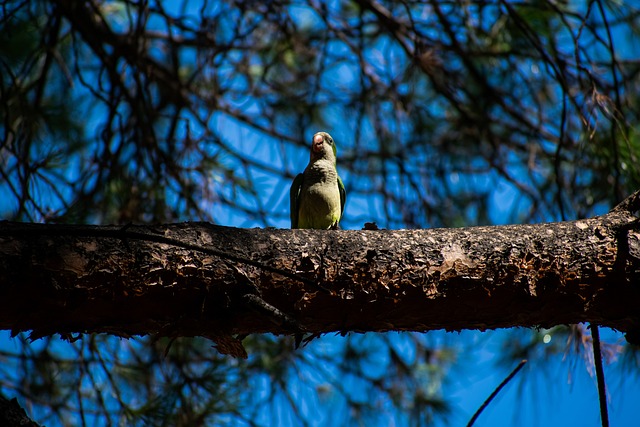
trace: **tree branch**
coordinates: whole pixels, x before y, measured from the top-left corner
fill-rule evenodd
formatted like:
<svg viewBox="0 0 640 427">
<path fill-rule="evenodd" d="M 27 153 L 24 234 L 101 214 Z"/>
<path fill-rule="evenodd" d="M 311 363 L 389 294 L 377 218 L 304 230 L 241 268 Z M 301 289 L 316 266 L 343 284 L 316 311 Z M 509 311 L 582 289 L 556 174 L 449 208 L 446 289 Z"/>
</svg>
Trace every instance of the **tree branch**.
<svg viewBox="0 0 640 427">
<path fill-rule="evenodd" d="M 491 329 L 518 326 L 531 327 L 590 322 L 624 331 L 639 330 L 640 280 L 635 251 L 640 234 L 629 227 L 637 218 L 619 208 L 607 215 L 579 221 L 543 224 L 450 229 L 347 231 L 252 229 L 238 229 L 199 223 L 128 227 L 126 233 L 141 240 L 125 238 L 113 227 L 0 223 L 0 328 L 17 332 L 31 330 L 34 337 L 55 333 L 102 332 L 125 336 L 137 334 L 224 336 L 255 333 L 293 334 L 297 328 L 313 334 L 352 331 Z M 246 301 L 248 293 L 260 297 L 260 306 L 274 308 L 260 311 Z M 324 287 L 331 293 L 317 292 Z"/>
<path fill-rule="evenodd" d="M 486 408 L 495 397 L 511 380 L 521 369 L 527 362 L 527 360 L 522 360 L 513 370 L 498 386 L 491 394 L 483 403 L 477 411 L 476 411 L 467 425 L 467 427 L 471 427 L 475 422 L 484 409 Z"/>
</svg>

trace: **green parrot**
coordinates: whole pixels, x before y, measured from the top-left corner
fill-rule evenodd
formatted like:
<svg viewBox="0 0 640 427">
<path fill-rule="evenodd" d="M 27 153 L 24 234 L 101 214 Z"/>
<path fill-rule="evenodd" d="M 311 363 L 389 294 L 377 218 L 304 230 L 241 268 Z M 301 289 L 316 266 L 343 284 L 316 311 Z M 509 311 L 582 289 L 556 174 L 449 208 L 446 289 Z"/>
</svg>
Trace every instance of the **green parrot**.
<svg viewBox="0 0 640 427">
<path fill-rule="evenodd" d="M 310 160 L 303 173 L 298 174 L 293 181 L 290 191 L 290 208 L 291 228 L 314 229 L 337 229 L 343 214 L 346 197 L 345 189 L 336 169 L 336 146 L 332 137 L 327 132 L 319 132 L 314 135 L 310 153 Z"/>
</svg>

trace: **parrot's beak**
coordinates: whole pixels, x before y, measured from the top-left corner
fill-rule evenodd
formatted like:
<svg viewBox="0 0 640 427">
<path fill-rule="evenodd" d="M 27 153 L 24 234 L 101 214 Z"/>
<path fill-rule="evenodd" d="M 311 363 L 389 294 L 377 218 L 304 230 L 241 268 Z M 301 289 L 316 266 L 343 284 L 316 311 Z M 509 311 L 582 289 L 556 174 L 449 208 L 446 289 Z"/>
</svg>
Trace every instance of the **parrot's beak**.
<svg viewBox="0 0 640 427">
<path fill-rule="evenodd" d="M 316 134 L 313 139 L 312 150 L 317 153 L 322 152 L 323 150 L 323 139 L 322 135 L 318 134 Z"/>
</svg>

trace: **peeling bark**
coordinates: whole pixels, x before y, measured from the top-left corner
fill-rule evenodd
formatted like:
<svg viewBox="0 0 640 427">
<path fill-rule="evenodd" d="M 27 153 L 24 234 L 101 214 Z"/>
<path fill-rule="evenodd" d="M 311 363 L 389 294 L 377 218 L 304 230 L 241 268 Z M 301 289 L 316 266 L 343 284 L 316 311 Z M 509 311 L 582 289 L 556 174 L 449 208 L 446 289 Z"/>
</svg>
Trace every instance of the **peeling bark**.
<svg viewBox="0 0 640 427">
<path fill-rule="evenodd" d="M 126 336 L 150 333 L 171 336 L 205 336 L 215 340 L 228 353 L 242 356 L 243 348 L 232 335 L 269 332 L 277 334 L 363 331 L 488 329 L 518 326 L 532 327 L 589 322 L 636 334 L 640 327 L 640 235 L 634 213 L 639 200 L 637 193 L 608 214 L 590 219 L 558 223 L 445 229 L 344 231 L 340 230 L 237 229 L 201 223 L 189 223 L 155 226 L 83 226 L 0 223 L 0 328 L 16 332 L 32 330 L 35 337 L 54 333 L 95 332 Z"/>
</svg>

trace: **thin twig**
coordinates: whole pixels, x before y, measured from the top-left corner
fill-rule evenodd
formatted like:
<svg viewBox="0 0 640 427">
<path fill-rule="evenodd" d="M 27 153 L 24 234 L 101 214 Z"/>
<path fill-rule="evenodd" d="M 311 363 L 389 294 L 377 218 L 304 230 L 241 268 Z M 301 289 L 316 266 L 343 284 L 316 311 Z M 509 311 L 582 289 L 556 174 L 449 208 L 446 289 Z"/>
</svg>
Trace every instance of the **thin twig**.
<svg viewBox="0 0 640 427">
<path fill-rule="evenodd" d="M 514 377 L 527 362 L 525 358 L 515 368 L 500 384 L 485 401 L 476 412 L 471 419 L 467 425 L 467 427 L 471 427 L 477 419 L 481 413 L 489 404 L 506 384 Z"/>
<path fill-rule="evenodd" d="M 601 420 L 602 427 L 609 427 L 608 411 L 606 399 L 606 391 L 601 349 L 601 343 L 599 333 L 599 329 L 597 325 L 591 324 L 590 328 L 591 328 L 593 351 L 598 390 Z"/>
<path fill-rule="evenodd" d="M 129 224 L 122 226 L 99 226 L 85 225 L 67 226 L 54 228 L 50 225 L 40 224 L 31 224 L 11 223 L 5 220 L 4 223 L 10 226 L 0 231 L 0 236 L 58 236 L 95 237 L 115 238 L 125 240 L 138 240 L 157 243 L 162 243 L 215 256 L 238 263 L 245 264 L 292 279 L 313 287 L 327 294 L 332 294 L 329 289 L 317 282 L 279 268 L 274 267 L 255 260 L 217 249 L 187 242 L 159 234 L 154 234 L 142 231 L 130 230 L 133 225 Z"/>
<path fill-rule="evenodd" d="M 612 208 L 610 212 L 623 212 L 634 213 L 640 209 L 640 190 L 637 190 L 613 208 Z"/>
</svg>

